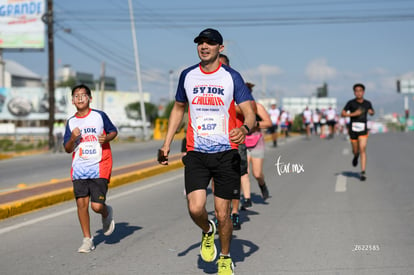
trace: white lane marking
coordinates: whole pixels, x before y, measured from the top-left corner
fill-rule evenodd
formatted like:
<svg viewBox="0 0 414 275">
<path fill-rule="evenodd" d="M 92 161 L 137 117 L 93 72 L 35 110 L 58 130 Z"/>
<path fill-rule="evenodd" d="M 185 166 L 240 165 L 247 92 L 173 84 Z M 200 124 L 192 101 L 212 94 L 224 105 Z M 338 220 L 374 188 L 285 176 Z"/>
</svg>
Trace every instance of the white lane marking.
<svg viewBox="0 0 414 275">
<path fill-rule="evenodd" d="M 342 155 L 349 155 L 350 153 L 350 152 L 349 148 L 344 148 L 342 152 Z"/>
<path fill-rule="evenodd" d="M 47 220 L 60 216 L 64 215 L 71 212 L 75 212 L 77 209 L 76 207 L 73 207 L 51 214 L 46 215 L 41 217 L 30 220 L 11 226 L 0 229 L 0 235 L 20 228 L 38 223 Z M 143 190 L 172 181 L 181 177 L 183 177 L 183 173 L 171 177 L 154 183 L 141 186 L 112 196 L 108 196 L 108 199 L 118 199 L 116 198 L 124 197 Z"/>
<path fill-rule="evenodd" d="M 336 180 L 335 191 L 336 192 L 346 192 L 346 182 L 347 184 L 346 179 L 347 179 L 346 177 L 342 175 L 338 175 Z"/>
</svg>

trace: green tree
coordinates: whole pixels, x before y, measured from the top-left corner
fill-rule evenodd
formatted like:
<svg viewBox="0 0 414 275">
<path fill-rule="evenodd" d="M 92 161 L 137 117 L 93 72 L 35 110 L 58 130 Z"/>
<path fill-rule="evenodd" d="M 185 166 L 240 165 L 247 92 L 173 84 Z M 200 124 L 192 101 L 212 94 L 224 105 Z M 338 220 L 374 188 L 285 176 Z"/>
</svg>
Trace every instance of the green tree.
<svg viewBox="0 0 414 275">
<path fill-rule="evenodd" d="M 169 118 L 172 110 L 174 106 L 175 102 L 176 101 L 170 101 L 167 105 L 165 109 L 164 114 L 163 113 L 162 118 Z M 187 103 L 185 110 L 185 112 L 189 113 L 188 112 L 188 105 Z"/>
<path fill-rule="evenodd" d="M 72 77 L 71 77 L 65 81 L 58 82 L 56 86 L 59 87 L 74 87 L 77 83 L 76 84 L 76 79 Z"/>
<path fill-rule="evenodd" d="M 142 118 L 141 117 L 141 106 L 140 102 L 135 102 L 127 105 L 125 108 L 126 113 L 128 118 L 137 120 Z M 154 104 L 145 102 L 144 104 L 146 117 L 147 121 L 150 121 L 152 125 L 155 123 L 156 118 L 158 118 L 158 107 Z"/>
<path fill-rule="evenodd" d="M 303 128 L 303 121 L 302 114 L 299 114 L 295 115 L 292 126 L 292 132 L 302 132 Z"/>
</svg>

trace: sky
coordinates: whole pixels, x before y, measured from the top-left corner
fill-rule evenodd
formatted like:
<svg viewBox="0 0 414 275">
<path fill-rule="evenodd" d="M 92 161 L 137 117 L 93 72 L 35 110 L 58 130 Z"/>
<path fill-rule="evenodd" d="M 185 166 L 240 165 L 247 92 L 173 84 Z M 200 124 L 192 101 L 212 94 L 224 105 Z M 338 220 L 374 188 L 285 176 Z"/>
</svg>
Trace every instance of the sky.
<svg viewBox="0 0 414 275">
<path fill-rule="evenodd" d="M 254 94 L 255 98 L 271 97 L 280 100 L 284 97 L 306 97 L 314 95 L 317 88 L 327 82 L 329 97 L 337 97 L 339 107 L 353 97 L 352 85 L 361 81 L 366 87 L 366 98 L 371 100 L 376 110 L 382 112 L 404 112 L 404 96 L 396 92 L 396 80 L 401 79 L 414 79 L 414 0 L 257 0 L 253 1 L 235 0 L 222 1 L 160 0 L 145 1 L 132 0 L 140 73 L 143 91 L 151 93 L 151 101 L 156 104 L 168 101 L 175 92 L 179 74 L 185 68 L 199 62 L 194 39 L 204 28 L 214 28 L 220 31 L 224 39 L 225 48 L 224 52 L 230 59 L 230 65 L 242 74 L 245 81 L 255 83 Z M 138 85 L 128 0 L 72 0 L 68 1 L 54 1 L 55 29 L 54 41 L 55 47 L 55 70 L 67 64 L 77 71 L 91 73 L 98 79 L 104 61 L 106 75 L 116 77 L 118 90 L 127 91 L 138 91 Z M 48 48 L 43 51 L 3 51 L 3 59 L 13 59 L 46 79 L 48 74 Z M 409 96 L 410 112 L 414 114 L 414 94 Z"/>
</svg>

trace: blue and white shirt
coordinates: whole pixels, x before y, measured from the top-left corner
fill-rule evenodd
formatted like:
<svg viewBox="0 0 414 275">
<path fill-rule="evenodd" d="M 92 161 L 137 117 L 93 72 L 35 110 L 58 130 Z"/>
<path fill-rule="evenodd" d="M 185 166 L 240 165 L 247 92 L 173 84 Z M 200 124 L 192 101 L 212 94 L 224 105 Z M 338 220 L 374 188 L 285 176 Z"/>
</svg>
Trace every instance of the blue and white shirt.
<svg viewBox="0 0 414 275">
<path fill-rule="evenodd" d="M 107 134 L 113 132 L 117 132 L 117 130 L 107 115 L 102 111 L 91 109 L 86 116 L 80 117 L 75 115 L 69 118 L 67 121 L 64 138 L 64 145 L 70 140 L 73 129 L 77 127 L 81 130 L 81 138 L 76 142 L 72 157 L 72 163 L 71 176 L 72 180 L 81 179 L 85 179 L 104 178 L 109 180 L 112 172 L 112 156 L 109 142 L 102 145 L 99 143 L 98 136 L 104 133 Z"/>
<path fill-rule="evenodd" d="M 229 132 L 236 127 L 236 116 L 235 103 L 239 104 L 245 101 L 253 100 L 251 93 L 241 76 L 238 72 L 227 66 L 221 64 L 214 72 L 204 72 L 199 63 L 186 69 L 181 73 L 176 95 L 176 101 L 181 102 L 186 102 L 190 105 L 188 113 L 189 119 L 187 131 L 187 151 L 196 151 L 204 153 L 212 153 L 221 152 L 232 149 L 236 149 L 238 145 L 230 141 Z"/>
</svg>

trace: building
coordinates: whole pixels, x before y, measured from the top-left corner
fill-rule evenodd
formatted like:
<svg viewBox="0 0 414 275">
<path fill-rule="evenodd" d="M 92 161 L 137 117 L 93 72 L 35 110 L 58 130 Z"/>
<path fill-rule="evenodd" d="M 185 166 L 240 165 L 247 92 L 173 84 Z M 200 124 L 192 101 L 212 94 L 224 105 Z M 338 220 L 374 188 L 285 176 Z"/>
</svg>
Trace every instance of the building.
<svg viewBox="0 0 414 275">
<path fill-rule="evenodd" d="M 20 87 L 43 87 L 42 77 L 38 75 L 22 65 L 12 60 L 4 60 L 4 75 L 2 88 Z"/>
<path fill-rule="evenodd" d="M 75 70 L 69 65 L 65 65 L 57 70 L 57 82 L 65 82 L 73 79 L 76 84 L 82 83 L 88 86 L 92 89 L 96 88 L 100 91 L 100 79 L 95 79 L 92 73 L 79 72 Z M 104 91 L 116 91 L 116 80 L 114 77 L 104 76 Z"/>
<path fill-rule="evenodd" d="M 315 97 L 286 97 L 282 99 L 282 108 L 287 111 L 290 112 L 292 116 L 302 113 L 305 108 L 308 107 L 312 110 L 318 109 L 321 110 L 325 110 L 331 107 L 335 109 L 337 108 L 337 99 L 328 97 L 319 97 L 321 98 Z"/>
</svg>

